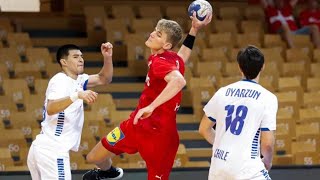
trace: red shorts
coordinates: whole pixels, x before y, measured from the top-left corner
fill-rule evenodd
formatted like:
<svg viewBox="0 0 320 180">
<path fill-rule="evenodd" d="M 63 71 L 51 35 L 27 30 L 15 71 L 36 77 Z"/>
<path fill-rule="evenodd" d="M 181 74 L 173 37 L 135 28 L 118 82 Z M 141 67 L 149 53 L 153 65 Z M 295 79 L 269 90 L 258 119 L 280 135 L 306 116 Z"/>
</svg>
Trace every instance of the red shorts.
<svg viewBox="0 0 320 180">
<path fill-rule="evenodd" d="M 132 117 L 127 120 L 122 122 L 119 127 L 117 127 L 101 140 L 104 147 L 111 152 L 117 155 L 122 153 L 126 153 L 131 154 L 139 152 L 142 158 L 145 160 L 148 172 L 148 180 L 159 180 L 159 176 L 163 180 L 169 179 L 169 175 L 173 165 L 176 154 L 179 144 L 179 138 L 178 134 L 177 129 L 172 130 L 168 130 L 160 127 L 156 122 L 160 122 L 160 118 L 164 118 L 164 115 L 156 116 L 158 115 L 153 115 L 150 117 L 139 121 L 138 125 L 133 125 L 133 121 Z M 168 122 L 167 119 L 161 119 L 162 122 Z M 171 119 L 175 124 L 175 119 Z"/>
</svg>

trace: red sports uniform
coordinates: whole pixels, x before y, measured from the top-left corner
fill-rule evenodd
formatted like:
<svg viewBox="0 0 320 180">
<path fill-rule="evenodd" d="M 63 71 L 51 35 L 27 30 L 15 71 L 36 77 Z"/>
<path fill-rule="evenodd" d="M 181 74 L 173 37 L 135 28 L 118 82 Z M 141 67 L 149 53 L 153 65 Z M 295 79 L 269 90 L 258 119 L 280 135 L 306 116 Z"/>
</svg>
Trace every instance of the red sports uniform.
<svg viewBox="0 0 320 180">
<path fill-rule="evenodd" d="M 299 16 L 300 24 L 303 26 L 311 25 L 314 24 L 318 26 L 318 27 L 320 31 L 320 9 L 318 9 L 314 11 L 312 11 L 308 9 L 307 9 L 303 11 L 302 11 Z"/>
<path fill-rule="evenodd" d="M 179 107 L 181 101 L 182 93 L 180 92 L 170 100 L 155 109 L 150 117 L 139 120 L 137 125 L 133 125 L 133 120 L 136 114 L 140 109 L 150 105 L 163 90 L 166 87 L 167 83 L 164 79 L 167 74 L 174 70 L 179 70 L 183 76 L 185 69 L 183 60 L 174 52 L 170 51 L 166 51 L 161 54 L 151 55 L 148 60 L 149 71 L 147 75 L 144 89 L 140 98 L 138 106 L 134 112 L 132 112 L 129 118 L 123 122 L 105 137 L 101 140 L 103 145 L 107 150 L 116 154 L 127 153 L 132 154 L 138 152 L 146 162 L 148 173 L 148 179 L 151 180 L 158 179 L 165 180 L 169 178 L 169 175 L 172 168 L 179 143 L 179 138 L 176 125 L 176 113 Z"/>
<path fill-rule="evenodd" d="M 295 22 L 293 15 L 293 9 L 291 5 L 287 3 L 286 3 L 283 8 L 279 9 L 275 8 L 276 7 L 268 6 L 265 10 L 265 12 L 268 24 L 269 24 L 269 31 L 272 33 L 278 33 L 279 29 L 280 30 L 283 20 L 283 23 L 287 23 L 291 31 L 296 31 L 298 28 Z"/>
</svg>

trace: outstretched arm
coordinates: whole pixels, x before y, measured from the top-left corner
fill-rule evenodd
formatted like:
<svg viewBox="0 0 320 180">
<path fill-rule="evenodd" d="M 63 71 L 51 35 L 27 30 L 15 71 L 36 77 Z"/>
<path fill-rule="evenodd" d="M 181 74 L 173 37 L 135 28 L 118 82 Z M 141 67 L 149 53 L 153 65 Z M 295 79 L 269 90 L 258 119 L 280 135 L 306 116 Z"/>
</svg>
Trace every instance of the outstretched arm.
<svg viewBox="0 0 320 180">
<path fill-rule="evenodd" d="M 50 100 L 49 98 L 46 109 L 48 115 L 53 115 L 65 110 L 68 107 L 75 101 L 79 99 L 81 99 L 85 101 L 89 104 L 94 103 L 97 98 L 97 94 L 98 95 L 96 92 L 89 90 L 85 90 L 87 91 L 82 91 L 76 92 L 71 95 L 66 97 L 53 100 Z"/>
<path fill-rule="evenodd" d="M 113 72 L 112 53 L 112 49 L 113 47 L 111 43 L 107 42 L 108 43 L 103 43 L 101 46 L 101 52 L 104 58 L 104 63 L 102 68 L 98 74 L 90 75 L 89 78 L 87 87 L 93 87 L 99 85 L 104 85 L 110 83 L 112 80 Z"/>
<path fill-rule="evenodd" d="M 166 87 L 163 90 L 153 102 L 148 106 L 139 110 L 134 119 L 134 124 L 137 124 L 139 119 L 143 119 L 149 117 L 155 109 L 161 105 L 174 97 L 177 93 L 181 91 L 184 86 L 185 86 L 186 82 L 183 76 L 178 70 L 174 70 L 167 74 L 164 79 L 167 83 Z"/>
<path fill-rule="evenodd" d="M 189 17 L 192 19 L 192 26 L 190 30 L 188 35 L 187 35 L 186 39 L 180 49 L 177 54 L 183 59 L 183 60 L 185 64 L 188 60 L 191 54 L 192 48 L 194 41 L 194 39 L 197 34 L 199 30 L 211 22 L 212 17 L 212 13 L 208 14 L 207 14 L 206 18 L 202 21 L 201 21 L 196 18 L 196 14 L 194 11 L 193 16 Z M 191 46 L 192 47 L 187 47 L 188 45 L 189 43 Z M 187 41 L 189 42 L 186 42 Z"/>
</svg>

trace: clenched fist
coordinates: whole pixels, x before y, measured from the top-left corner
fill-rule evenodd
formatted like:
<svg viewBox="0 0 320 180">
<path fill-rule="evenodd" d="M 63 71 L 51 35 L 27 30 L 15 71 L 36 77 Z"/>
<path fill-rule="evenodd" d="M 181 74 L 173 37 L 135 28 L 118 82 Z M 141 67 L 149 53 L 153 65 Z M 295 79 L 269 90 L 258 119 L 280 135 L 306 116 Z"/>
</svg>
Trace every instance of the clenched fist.
<svg viewBox="0 0 320 180">
<path fill-rule="evenodd" d="M 88 103 L 89 104 L 91 104 L 95 102 L 97 98 L 98 94 L 98 93 L 95 92 L 90 90 L 85 90 L 87 91 L 82 91 L 78 92 L 78 96 L 80 100 L 81 99 Z"/>
<path fill-rule="evenodd" d="M 109 42 L 105 43 L 102 43 L 101 46 L 101 52 L 104 57 L 111 57 L 113 52 L 113 45 Z"/>
</svg>

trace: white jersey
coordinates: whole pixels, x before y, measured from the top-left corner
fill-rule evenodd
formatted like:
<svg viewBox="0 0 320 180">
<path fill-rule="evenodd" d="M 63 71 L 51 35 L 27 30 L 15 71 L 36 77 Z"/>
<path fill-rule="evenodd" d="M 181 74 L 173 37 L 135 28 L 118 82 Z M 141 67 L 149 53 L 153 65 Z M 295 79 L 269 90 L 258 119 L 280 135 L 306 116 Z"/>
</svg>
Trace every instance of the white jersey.
<svg viewBox="0 0 320 180">
<path fill-rule="evenodd" d="M 49 82 L 48 87 L 46 91 L 46 96 L 44 104 L 43 121 L 41 124 L 42 128 L 40 134 L 36 138 L 33 143 L 36 146 L 60 152 L 69 152 L 69 150 L 78 151 L 80 143 L 82 130 L 84 121 L 84 117 L 83 100 L 79 99 L 74 102 L 68 107 L 63 111 L 53 115 L 49 116 L 46 111 L 47 101 L 52 100 L 63 98 L 71 95 L 72 93 L 85 90 L 88 80 L 89 76 L 86 74 L 78 75 L 77 81 L 62 73 L 58 73 L 54 76 L 53 76 Z"/>
<path fill-rule="evenodd" d="M 270 131 L 276 129 L 276 115 L 278 107 L 278 104 L 276 96 L 258 84 L 253 81 L 246 80 L 242 80 L 221 88 L 214 95 L 204 108 L 204 112 L 208 118 L 216 123 L 216 133 L 213 148 L 213 152 L 210 170 L 211 177 L 218 177 L 221 175 L 226 178 L 231 177 L 231 179 L 252 179 L 261 175 L 265 176 L 265 179 L 268 179 L 266 171 L 260 157 L 260 131 Z"/>
</svg>

